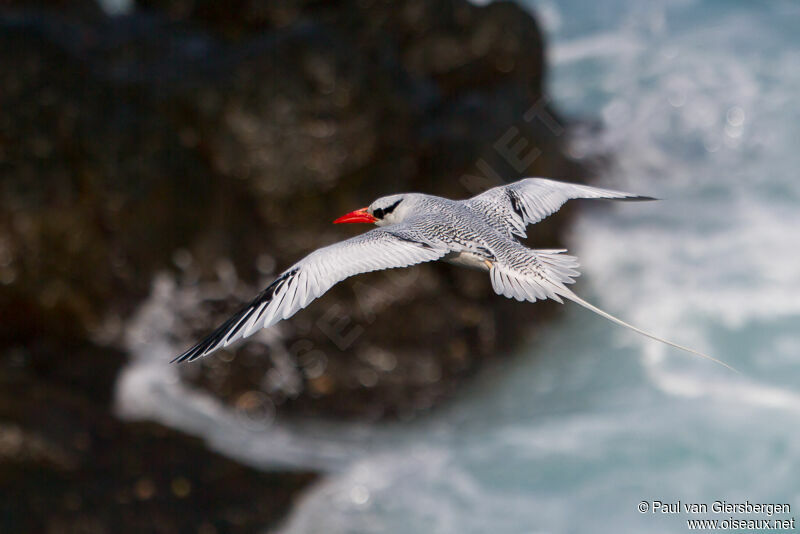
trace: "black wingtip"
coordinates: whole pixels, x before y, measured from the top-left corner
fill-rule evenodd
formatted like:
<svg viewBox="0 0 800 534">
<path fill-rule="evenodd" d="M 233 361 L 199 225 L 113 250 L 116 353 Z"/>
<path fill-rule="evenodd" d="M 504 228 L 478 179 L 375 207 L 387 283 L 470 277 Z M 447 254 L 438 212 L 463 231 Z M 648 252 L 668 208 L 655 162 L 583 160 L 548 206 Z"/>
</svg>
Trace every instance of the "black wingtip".
<svg viewBox="0 0 800 534">
<path fill-rule="evenodd" d="M 649 196 L 631 196 L 629 197 L 620 198 L 619 200 L 626 201 L 631 201 L 635 202 L 642 201 L 658 201 L 663 199 Z"/>
<path fill-rule="evenodd" d="M 191 361 L 191 350 L 190 350 L 172 359 L 169 363 L 172 364 L 176 364 L 182 363 L 186 361 Z"/>
<path fill-rule="evenodd" d="M 222 347 L 225 339 L 230 339 L 240 331 L 248 321 L 250 317 L 260 306 L 264 301 L 269 302 L 281 285 L 292 279 L 298 271 L 298 267 L 284 273 L 274 281 L 251 302 L 241 309 L 197 344 L 169 362 L 176 363 L 191 362 L 212 353 Z"/>
<path fill-rule="evenodd" d="M 201 341 L 185 352 L 173 359 L 170 363 L 175 363 L 192 362 L 220 348 L 222 339 L 227 336 L 230 329 L 230 325 L 241 317 L 242 311 L 232 317 L 222 325 L 215 330 Z"/>
<path fill-rule="evenodd" d="M 190 362 L 195 360 L 204 355 L 202 346 L 206 341 L 199 343 L 183 353 L 173 359 L 168 363 L 173 364 L 179 364 L 185 362 Z"/>
</svg>

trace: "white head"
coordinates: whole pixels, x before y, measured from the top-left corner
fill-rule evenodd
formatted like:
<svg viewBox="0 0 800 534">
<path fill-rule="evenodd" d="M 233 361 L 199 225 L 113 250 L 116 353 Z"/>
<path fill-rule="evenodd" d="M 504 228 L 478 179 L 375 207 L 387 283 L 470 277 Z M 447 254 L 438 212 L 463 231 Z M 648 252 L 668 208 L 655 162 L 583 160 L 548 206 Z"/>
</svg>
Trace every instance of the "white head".
<svg viewBox="0 0 800 534">
<path fill-rule="evenodd" d="M 341 217 L 335 220 L 334 223 L 355 223 L 360 222 L 369 223 L 373 223 L 378 226 L 386 226 L 399 223 L 415 213 L 424 195 L 412 193 L 405 193 L 386 196 L 375 200 L 370 206 L 356 210 Z"/>
</svg>

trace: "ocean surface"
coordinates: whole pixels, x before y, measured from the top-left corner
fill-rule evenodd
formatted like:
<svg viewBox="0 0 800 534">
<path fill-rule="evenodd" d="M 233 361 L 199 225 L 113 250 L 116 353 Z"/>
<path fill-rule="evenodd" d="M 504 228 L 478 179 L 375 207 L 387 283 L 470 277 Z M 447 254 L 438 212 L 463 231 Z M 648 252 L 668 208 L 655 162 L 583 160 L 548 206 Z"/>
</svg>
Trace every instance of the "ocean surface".
<svg viewBox="0 0 800 534">
<path fill-rule="evenodd" d="M 540 330 L 530 346 L 483 373 L 452 402 L 429 417 L 408 423 L 376 425 L 307 423 L 266 425 L 243 419 L 204 395 L 184 390 L 165 361 L 176 352 L 165 335 L 177 289 L 168 278 L 157 281 L 153 294 L 128 327 L 128 346 L 135 356 L 118 383 L 117 412 L 128 418 L 152 418 L 205 438 L 215 449 L 253 465 L 319 468 L 331 473 L 304 495 L 280 530 L 284 533 L 406 533 L 685 532 L 687 518 L 769 519 L 765 514 L 639 512 L 640 501 L 695 503 L 789 503 L 792 512 L 771 518 L 800 516 L 800 105 L 800 3 L 784 2 L 530 0 L 548 36 L 552 103 L 569 116 L 599 119 L 602 128 L 574 138 L 571 149 L 577 158 L 610 151 L 616 158 L 600 179 L 604 185 L 660 197 L 660 203 L 622 203 L 605 210 L 584 209 L 568 240 L 570 251 L 580 258 L 583 272 L 576 291 L 589 301 L 641 327 L 723 359 L 740 370 L 740 374 L 628 332 L 568 302 L 563 316 Z"/>
</svg>

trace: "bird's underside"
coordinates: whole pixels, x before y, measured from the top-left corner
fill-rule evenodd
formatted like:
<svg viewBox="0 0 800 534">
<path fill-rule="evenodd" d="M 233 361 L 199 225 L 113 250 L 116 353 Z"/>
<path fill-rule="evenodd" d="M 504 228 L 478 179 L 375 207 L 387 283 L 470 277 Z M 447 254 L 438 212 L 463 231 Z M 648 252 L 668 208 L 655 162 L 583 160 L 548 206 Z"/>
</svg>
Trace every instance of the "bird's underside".
<svg viewBox="0 0 800 534">
<path fill-rule="evenodd" d="M 488 271 L 493 288 L 498 294 L 521 301 L 533 302 L 549 298 L 559 302 L 567 298 L 615 322 L 654 339 L 713 360 L 713 358 L 657 337 L 631 326 L 582 300 L 567 287 L 579 275 L 577 258 L 564 254 L 565 250 L 539 250 L 526 248 L 517 239 L 526 235 L 526 226 L 538 222 L 558 210 L 567 200 L 581 198 L 632 200 L 654 200 L 650 197 L 539 178 L 529 178 L 504 186 L 496 187 L 467 200 L 458 201 L 414 193 L 384 197 L 371 205 L 340 218 L 335 222 L 374 222 L 380 226 L 361 235 L 318 249 L 288 269 L 254 299 L 200 342 L 179 356 L 173 361 L 193 361 L 291 316 L 339 282 L 357 274 L 439 260 L 462 266 Z"/>
</svg>

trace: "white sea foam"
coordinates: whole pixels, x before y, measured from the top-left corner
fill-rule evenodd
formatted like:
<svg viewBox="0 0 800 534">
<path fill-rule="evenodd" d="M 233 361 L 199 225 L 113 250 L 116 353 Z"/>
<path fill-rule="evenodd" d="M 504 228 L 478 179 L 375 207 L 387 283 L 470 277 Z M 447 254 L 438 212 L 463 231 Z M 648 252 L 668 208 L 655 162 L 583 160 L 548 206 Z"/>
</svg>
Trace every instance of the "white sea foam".
<svg viewBox="0 0 800 534">
<path fill-rule="evenodd" d="M 120 375 L 116 388 L 116 412 L 120 417 L 128 419 L 150 419 L 205 439 L 213 449 L 251 465 L 267 468 L 276 467 L 335 471 L 366 449 L 363 427 L 357 424 L 333 425 L 316 422 L 290 424 L 273 420 L 270 413 L 245 413 L 229 407 L 202 391 L 193 389 L 179 380 L 177 366 L 168 362 L 183 349 L 172 342 L 172 331 L 175 327 L 177 315 L 189 309 L 200 309 L 201 294 L 214 293 L 223 289 L 213 287 L 179 286 L 171 275 L 161 274 L 154 281 L 150 295 L 126 327 L 125 344 L 132 359 Z M 276 350 L 281 341 L 280 327 L 259 331 L 257 339 Z"/>
<path fill-rule="evenodd" d="M 642 45 L 636 38 L 620 34 L 616 32 L 608 32 L 574 40 L 551 48 L 548 58 L 551 63 L 558 64 L 590 59 L 605 58 L 618 58 L 622 56 L 634 56 Z"/>
</svg>

